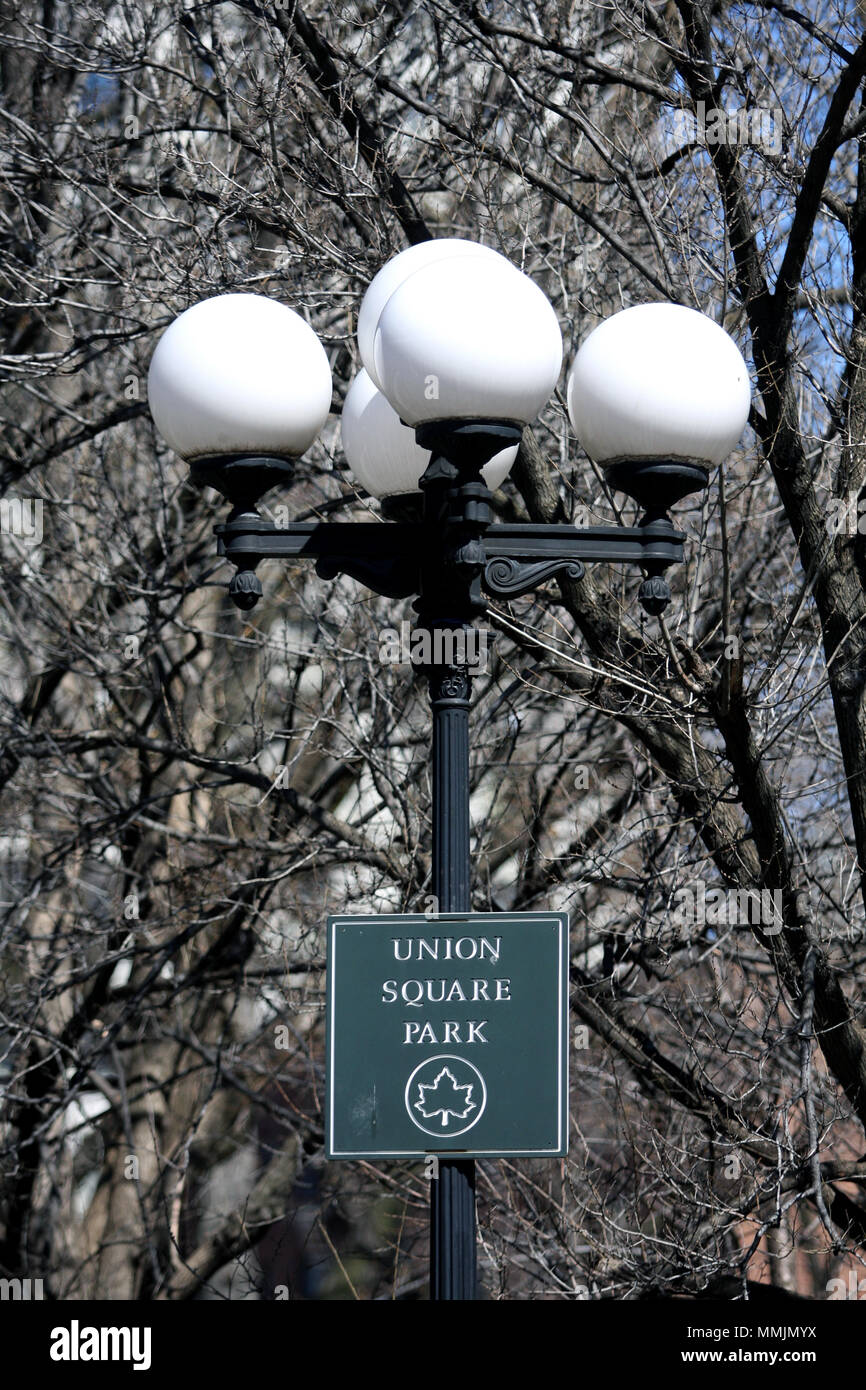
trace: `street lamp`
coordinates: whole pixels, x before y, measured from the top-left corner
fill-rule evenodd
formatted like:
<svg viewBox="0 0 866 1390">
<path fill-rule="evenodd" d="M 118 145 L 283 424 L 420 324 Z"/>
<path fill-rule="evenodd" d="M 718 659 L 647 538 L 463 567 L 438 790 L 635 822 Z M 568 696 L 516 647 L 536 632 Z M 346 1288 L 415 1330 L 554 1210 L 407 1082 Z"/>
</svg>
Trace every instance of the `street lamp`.
<svg viewBox="0 0 866 1390">
<path fill-rule="evenodd" d="M 362 363 L 377 387 L 381 387 L 375 363 L 375 338 L 382 312 L 392 295 L 411 274 L 441 260 L 451 260 L 464 256 L 486 258 L 508 269 L 512 269 L 510 262 L 493 250 L 471 240 L 456 238 L 440 238 L 417 244 L 389 260 L 376 275 L 365 293 L 359 312 L 357 331 L 358 345 Z"/>
<path fill-rule="evenodd" d="M 569 415 L 575 431 L 588 454 L 605 469 L 612 485 L 637 499 L 646 509 L 669 507 L 677 497 L 707 487 L 709 466 L 721 464 L 738 442 L 749 414 L 750 388 L 747 367 L 734 341 L 712 319 L 692 309 L 669 303 L 653 303 L 622 310 L 603 322 L 584 342 L 569 373 L 567 396 Z"/>
<path fill-rule="evenodd" d="M 157 345 L 149 375 L 149 404 L 157 427 L 200 483 L 215 487 L 233 506 L 227 521 L 217 528 L 218 550 L 236 566 L 229 593 L 239 609 L 252 609 L 263 593 L 256 569 L 263 559 L 312 560 L 324 580 L 347 573 L 380 595 L 411 598 L 426 629 L 468 629 L 491 597 L 512 598 L 555 578 L 580 579 L 586 562 L 635 563 L 646 573 L 638 595 L 646 612 L 661 614 L 671 597 L 663 571 L 682 559 L 684 538 L 667 514 L 677 500 L 708 485 L 709 472 L 736 444 L 747 420 L 750 396 L 747 367 L 730 337 L 706 316 L 671 303 L 645 305 L 619 312 L 591 333 L 576 356 L 567 386 L 569 416 L 588 454 L 605 469 L 612 486 L 637 500 L 644 512 L 638 525 L 609 527 L 492 523 L 491 490 L 502 482 L 516 455 L 523 429 L 545 406 L 561 373 L 562 341 L 554 310 L 536 284 L 496 253 L 471 242 L 446 239 L 410 248 L 387 263 L 371 283 L 360 309 L 358 332 L 362 364 L 343 406 L 342 439 L 356 481 L 381 502 L 386 522 L 297 522 L 281 529 L 260 516 L 256 503 L 274 484 L 291 482 L 295 459 L 310 446 L 329 414 L 331 384 L 326 355 L 311 328 L 292 310 L 254 295 L 224 295 L 195 305 L 171 325 Z M 432 890 L 440 913 L 470 912 L 469 727 L 471 672 L 465 663 L 435 659 L 426 669 L 432 710 Z M 475 1297 L 474 1161 L 456 1158 L 442 1161 L 431 1194 L 431 1298 Z"/>
</svg>

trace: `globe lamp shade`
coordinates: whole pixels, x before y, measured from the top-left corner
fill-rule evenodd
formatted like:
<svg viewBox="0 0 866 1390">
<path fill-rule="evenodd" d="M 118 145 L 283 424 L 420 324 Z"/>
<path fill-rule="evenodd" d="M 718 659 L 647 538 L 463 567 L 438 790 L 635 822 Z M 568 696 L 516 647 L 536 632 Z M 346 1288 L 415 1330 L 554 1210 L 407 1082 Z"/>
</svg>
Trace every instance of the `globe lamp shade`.
<svg viewBox="0 0 866 1390">
<path fill-rule="evenodd" d="M 750 387 L 747 365 L 732 338 L 708 316 L 689 308 L 669 303 L 654 303 L 626 309 L 607 319 L 588 336 L 576 355 L 567 383 L 568 412 L 575 432 L 586 453 L 600 465 L 643 460 L 685 461 L 707 468 L 721 463 L 739 441 L 749 415 Z"/>
<path fill-rule="evenodd" d="M 463 257 L 436 261 L 412 273 L 390 296 L 381 314 L 374 342 L 375 373 L 381 388 L 400 418 L 411 427 L 439 420 L 484 420 L 526 424 L 533 421 L 553 392 L 562 364 L 562 338 L 554 310 L 542 291 L 526 276 L 507 263 L 484 257 Z"/>
<path fill-rule="evenodd" d="M 152 358 L 148 379 L 148 401 L 156 427 L 170 447 L 187 460 L 225 456 L 263 456 L 291 458 L 301 455 L 317 437 L 329 413 L 332 394 L 331 370 L 321 341 L 303 318 L 289 307 L 260 295 L 232 293 L 203 300 L 180 315 L 162 335 Z"/>
<path fill-rule="evenodd" d="M 381 389 L 381 383 L 378 379 L 374 355 L 375 335 L 383 309 L 393 293 L 414 272 L 437 261 L 459 257 L 488 257 L 506 267 L 511 264 L 497 252 L 475 241 L 459 238 L 439 238 L 416 244 L 393 257 L 384 265 L 371 282 L 364 296 L 360 307 L 357 330 L 358 345 L 362 363 L 375 385 Z"/>
</svg>

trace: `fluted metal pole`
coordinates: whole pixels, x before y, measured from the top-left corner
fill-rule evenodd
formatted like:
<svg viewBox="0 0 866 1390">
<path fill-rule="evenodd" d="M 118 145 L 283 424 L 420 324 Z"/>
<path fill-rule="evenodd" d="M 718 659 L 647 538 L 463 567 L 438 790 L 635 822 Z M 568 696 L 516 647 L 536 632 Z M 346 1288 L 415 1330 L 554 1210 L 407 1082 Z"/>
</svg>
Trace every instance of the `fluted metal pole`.
<svg viewBox="0 0 866 1390">
<path fill-rule="evenodd" d="M 464 668 L 435 666 L 429 674 L 433 722 L 432 739 L 432 887 L 441 913 L 470 911 L 469 740 L 470 677 Z M 431 1193 L 430 1300 L 473 1300 L 476 1296 L 475 1165 L 473 1160 L 440 1159 Z"/>
<path fill-rule="evenodd" d="M 501 449 L 518 444 L 523 430 L 512 423 L 455 420 L 434 422 L 416 428 L 416 441 L 432 455 L 421 481 L 427 530 L 426 552 L 421 569 L 421 591 L 416 608 L 429 629 L 460 631 L 467 637 L 475 618 L 487 608 L 480 586 L 485 554 L 482 538 L 492 520 L 491 497 L 480 471 Z M 471 678 L 467 655 L 455 656 L 453 646 L 449 662 L 442 653 L 428 669 L 432 717 L 432 881 L 439 912 L 471 912 L 469 789 L 469 721 Z M 476 1298 L 475 1162 L 470 1159 L 439 1158 L 438 1176 L 431 1185 L 430 1300 L 472 1300 Z"/>
</svg>

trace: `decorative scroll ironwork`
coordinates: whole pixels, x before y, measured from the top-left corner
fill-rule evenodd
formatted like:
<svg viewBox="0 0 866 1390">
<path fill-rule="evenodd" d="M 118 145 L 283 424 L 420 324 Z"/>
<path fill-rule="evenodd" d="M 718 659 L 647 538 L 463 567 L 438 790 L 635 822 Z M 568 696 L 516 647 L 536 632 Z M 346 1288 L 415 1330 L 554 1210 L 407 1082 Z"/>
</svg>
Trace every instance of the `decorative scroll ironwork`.
<svg viewBox="0 0 866 1390">
<path fill-rule="evenodd" d="M 525 562 L 515 559 L 499 557 L 489 561 L 485 566 L 483 586 L 489 594 L 506 598 L 516 597 L 529 592 L 551 578 L 567 578 L 575 581 L 584 577 L 585 566 L 578 560 L 553 560 Z"/>
<path fill-rule="evenodd" d="M 471 675 L 468 667 L 451 666 L 446 668 L 435 668 L 429 672 L 430 698 L 434 705 L 440 702 L 455 701 L 468 701 L 470 697 L 470 683 Z"/>
</svg>

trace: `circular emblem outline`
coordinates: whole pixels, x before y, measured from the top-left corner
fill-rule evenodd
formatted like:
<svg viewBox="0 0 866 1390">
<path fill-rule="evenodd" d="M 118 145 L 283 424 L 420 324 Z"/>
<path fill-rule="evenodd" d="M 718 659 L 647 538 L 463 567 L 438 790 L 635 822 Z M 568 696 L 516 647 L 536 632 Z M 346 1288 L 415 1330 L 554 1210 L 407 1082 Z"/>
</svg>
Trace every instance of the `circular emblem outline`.
<svg viewBox="0 0 866 1390">
<path fill-rule="evenodd" d="M 480 1119 L 486 1107 L 487 1097 L 487 1088 L 483 1076 L 476 1066 L 465 1058 L 452 1054 L 437 1054 L 422 1061 L 413 1070 L 406 1084 L 404 1096 L 405 1107 L 410 1119 L 422 1132 L 437 1138 L 453 1138 L 468 1132 Z M 481 1103 L 476 1106 L 477 1112 L 462 1128 L 449 1130 L 441 1126 L 435 1128 L 424 1123 L 413 1114 L 413 1104 L 410 1093 L 413 1082 L 419 1071 L 433 1063 L 445 1062 L 458 1062 L 469 1068 L 477 1076 L 481 1089 Z"/>
</svg>

